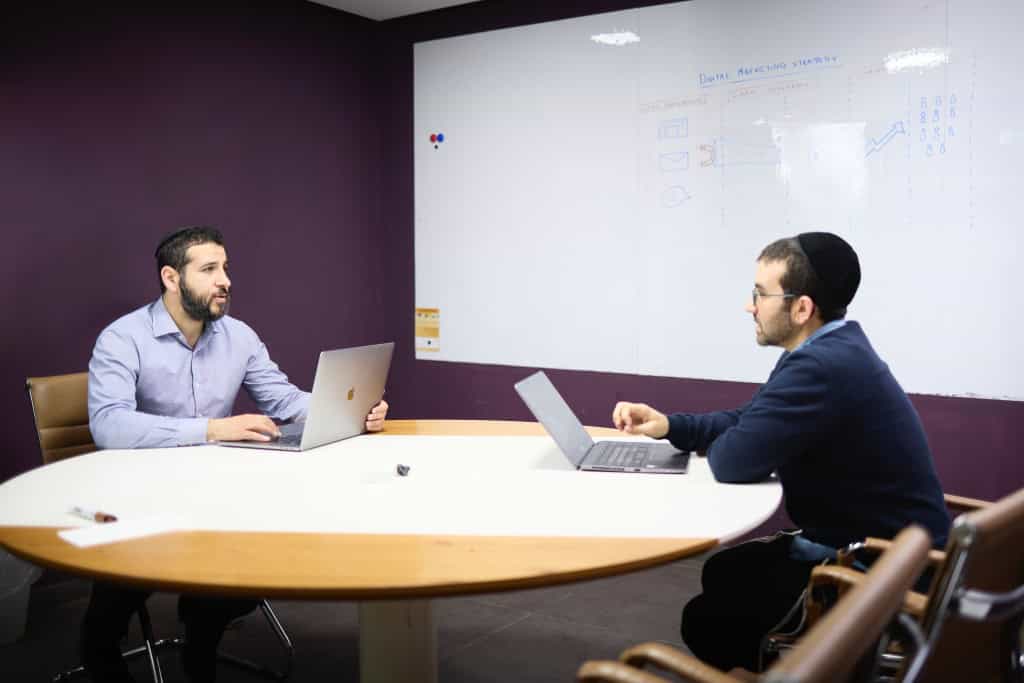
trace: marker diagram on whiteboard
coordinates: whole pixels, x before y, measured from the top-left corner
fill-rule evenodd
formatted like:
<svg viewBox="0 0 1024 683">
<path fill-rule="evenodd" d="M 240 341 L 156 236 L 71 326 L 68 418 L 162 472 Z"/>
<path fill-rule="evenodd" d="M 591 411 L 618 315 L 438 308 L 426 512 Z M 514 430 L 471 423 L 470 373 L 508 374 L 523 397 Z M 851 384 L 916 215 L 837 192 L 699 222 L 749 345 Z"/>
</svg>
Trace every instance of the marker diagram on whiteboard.
<svg viewBox="0 0 1024 683">
<path fill-rule="evenodd" d="M 747 382 L 764 382 L 779 352 L 757 347 L 747 305 L 757 253 L 771 241 L 807 231 L 830 230 L 846 238 L 860 254 L 864 278 L 847 315 L 862 324 L 877 349 L 909 392 L 1024 400 L 1024 316 L 1014 315 L 1019 254 L 1024 253 L 1024 192 L 1020 191 L 1020 160 L 1024 154 L 1024 99 L 1019 66 L 1024 63 L 1024 45 L 1014 28 L 1024 24 L 1024 2 L 1005 0 L 867 0 L 836 5 L 809 0 L 694 0 L 416 43 L 415 47 L 415 305 L 445 308 L 445 349 L 429 316 L 417 317 L 417 356 L 421 359 Z M 619 45 L 590 38 L 614 30 L 634 37 Z M 438 150 L 436 132 L 443 129 L 453 137 Z"/>
</svg>

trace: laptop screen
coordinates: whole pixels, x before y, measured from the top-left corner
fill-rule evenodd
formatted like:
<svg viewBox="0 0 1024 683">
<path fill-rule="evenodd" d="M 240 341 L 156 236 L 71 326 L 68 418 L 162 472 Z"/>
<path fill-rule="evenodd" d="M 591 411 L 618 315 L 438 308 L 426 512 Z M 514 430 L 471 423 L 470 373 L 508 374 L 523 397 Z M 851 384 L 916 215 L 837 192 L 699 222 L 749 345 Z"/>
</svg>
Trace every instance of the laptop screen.
<svg viewBox="0 0 1024 683">
<path fill-rule="evenodd" d="M 515 384 L 515 389 L 539 422 L 543 425 L 559 447 L 571 462 L 578 467 L 594 443 L 576 416 L 543 372 L 540 371 Z"/>
</svg>

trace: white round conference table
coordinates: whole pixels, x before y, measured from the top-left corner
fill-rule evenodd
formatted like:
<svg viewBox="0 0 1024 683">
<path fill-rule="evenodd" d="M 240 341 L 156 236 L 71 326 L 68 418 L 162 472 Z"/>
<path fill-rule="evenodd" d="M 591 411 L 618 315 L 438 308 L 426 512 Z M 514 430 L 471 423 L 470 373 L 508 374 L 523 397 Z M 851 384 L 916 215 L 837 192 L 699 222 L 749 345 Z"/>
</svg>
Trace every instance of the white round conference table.
<svg viewBox="0 0 1024 683">
<path fill-rule="evenodd" d="M 0 485 L 0 543 L 12 553 L 37 564 L 89 577 L 162 591 L 268 598 L 351 600 L 360 601 L 360 665 L 362 682 L 437 681 L 437 644 L 431 598 L 553 585 L 629 572 L 699 553 L 748 532 L 770 517 L 779 505 L 782 491 L 776 482 L 732 486 L 715 482 L 704 459 L 693 456 L 686 475 L 581 472 L 574 469 L 536 423 L 496 421 L 391 420 L 383 433 L 368 434 L 300 453 L 207 446 L 166 449 L 110 450 L 79 456 L 31 470 Z M 74 505 L 117 515 L 117 523 L 98 525 L 69 514 Z M 588 428 L 598 438 L 625 438 L 612 429 Z M 399 464 L 409 467 L 405 477 L 396 472 Z"/>
</svg>

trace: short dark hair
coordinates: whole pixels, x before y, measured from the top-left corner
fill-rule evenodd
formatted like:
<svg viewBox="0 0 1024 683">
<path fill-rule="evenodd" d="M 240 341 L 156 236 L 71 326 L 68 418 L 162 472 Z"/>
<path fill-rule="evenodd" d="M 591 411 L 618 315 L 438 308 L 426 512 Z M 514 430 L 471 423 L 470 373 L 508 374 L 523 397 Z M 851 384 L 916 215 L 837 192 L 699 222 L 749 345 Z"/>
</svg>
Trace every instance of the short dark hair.
<svg viewBox="0 0 1024 683">
<path fill-rule="evenodd" d="M 188 262 L 187 252 L 190 247 L 201 244 L 212 243 L 224 246 L 224 240 L 220 231 L 212 226 L 190 226 L 175 230 L 163 238 L 158 245 L 154 254 L 157 264 L 158 277 L 162 294 L 166 289 L 160 274 L 164 266 L 169 266 L 181 273 Z"/>
<path fill-rule="evenodd" d="M 784 291 L 798 296 L 803 295 L 810 297 L 815 304 L 823 323 L 844 318 L 847 311 L 847 306 L 828 306 L 822 283 L 796 237 L 789 237 L 776 240 L 763 249 L 757 260 L 766 262 L 781 261 L 785 263 L 786 269 L 780 280 L 780 284 Z"/>
</svg>

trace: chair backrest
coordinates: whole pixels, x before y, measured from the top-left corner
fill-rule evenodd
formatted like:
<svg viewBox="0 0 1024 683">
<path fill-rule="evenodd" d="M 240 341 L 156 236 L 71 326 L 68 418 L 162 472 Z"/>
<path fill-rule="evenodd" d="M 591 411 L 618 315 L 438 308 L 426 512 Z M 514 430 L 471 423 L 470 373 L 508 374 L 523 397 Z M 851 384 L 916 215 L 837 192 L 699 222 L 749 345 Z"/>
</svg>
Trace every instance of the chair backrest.
<svg viewBox="0 0 1024 683">
<path fill-rule="evenodd" d="M 47 463 L 97 450 L 89 429 L 88 410 L 88 373 L 79 373 L 42 377 L 34 377 L 26 379 L 26 388 L 32 408 L 43 461 Z"/>
<path fill-rule="evenodd" d="M 929 534 L 921 527 L 911 526 L 896 536 L 891 547 L 876 561 L 861 583 L 846 593 L 838 602 L 799 642 L 796 646 L 758 679 L 767 683 L 833 683 L 849 680 L 899 611 L 905 593 L 919 577 L 926 564 L 931 543 Z"/>
<path fill-rule="evenodd" d="M 918 681 L 979 681 L 1008 680 L 1013 652 L 1019 648 L 1020 615 L 1010 615 L 1005 619 L 974 620 L 980 615 L 971 615 L 966 607 L 961 607 L 961 598 L 966 590 L 1005 594 L 1010 593 L 1024 585 L 1024 488 L 988 506 L 960 516 L 954 521 L 946 551 L 946 560 L 933 583 L 922 624 L 930 646 L 930 654 Z"/>
</svg>

